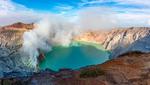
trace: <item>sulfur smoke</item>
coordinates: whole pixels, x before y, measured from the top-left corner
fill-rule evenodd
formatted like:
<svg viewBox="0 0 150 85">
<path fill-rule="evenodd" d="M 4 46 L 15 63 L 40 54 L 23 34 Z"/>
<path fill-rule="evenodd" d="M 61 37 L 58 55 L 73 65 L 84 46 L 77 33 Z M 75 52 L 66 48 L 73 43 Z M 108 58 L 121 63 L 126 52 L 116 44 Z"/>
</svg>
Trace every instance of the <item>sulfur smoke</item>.
<svg viewBox="0 0 150 85">
<path fill-rule="evenodd" d="M 79 15 L 77 19 L 72 22 L 71 20 L 75 19 L 72 17 L 68 18 L 57 15 L 52 15 L 54 14 L 45 17 L 45 18 L 35 24 L 35 28 L 32 30 L 25 32 L 23 36 L 23 45 L 22 49 L 23 55 L 28 57 L 27 61 L 24 61 L 25 64 L 27 64 L 32 67 L 36 67 L 38 63 L 37 59 L 37 55 L 38 57 L 40 51 L 46 52 L 52 50 L 52 46 L 59 44 L 58 45 L 68 46 L 72 40 L 73 37 L 78 34 L 85 31 L 100 29 L 103 30 L 100 28 L 109 28 L 115 24 L 113 19 L 112 16 L 109 15 L 112 13 L 105 13 L 97 14 L 97 10 L 92 10 L 94 11 L 82 11 L 78 13 Z"/>
<path fill-rule="evenodd" d="M 77 33 L 79 33 L 75 31 L 77 31 L 74 27 L 74 26 L 71 22 L 67 21 L 62 17 L 54 15 L 51 15 L 43 19 L 35 24 L 35 28 L 32 30 L 25 32 L 23 36 L 23 46 L 22 50 L 25 57 L 26 55 L 28 58 L 28 60 L 23 63 L 27 64 L 32 67 L 36 67 L 38 62 L 37 60 L 37 56 L 38 56 L 40 51 L 46 52 L 52 50 L 52 46 L 56 45 L 60 45 L 67 46 L 69 45 L 73 36 Z"/>
</svg>

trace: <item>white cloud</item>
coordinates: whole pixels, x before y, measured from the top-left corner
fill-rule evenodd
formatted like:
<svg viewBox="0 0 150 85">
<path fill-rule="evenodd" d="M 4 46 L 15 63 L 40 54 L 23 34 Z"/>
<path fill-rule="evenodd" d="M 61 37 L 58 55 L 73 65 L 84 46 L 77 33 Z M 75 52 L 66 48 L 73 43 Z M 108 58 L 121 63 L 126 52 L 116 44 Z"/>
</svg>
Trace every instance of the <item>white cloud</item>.
<svg viewBox="0 0 150 85">
<path fill-rule="evenodd" d="M 17 22 L 22 22 L 29 23 L 34 22 L 38 20 L 43 16 L 45 15 L 44 13 L 40 13 L 26 7 L 22 5 L 15 3 L 10 0 L 0 0 L 0 26 L 1 26 L 14 23 Z"/>
<path fill-rule="evenodd" d="M 104 16 L 105 18 L 108 22 L 109 23 L 112 19 L 116 21 L 117 22 L 116 26 L 122 27 L 137 26 L 150 26 L 149 22 L 150 20 L 150 0 L 82 0 L 82 3 L 79 3 L 79 6 L 84 6 L 86 9 L 86 5 L 88 5 L 90 9 L 88 9 L 89 11 L 93 13 L 93 14 L 89 14 L 91 13 L 85 12 L 88 13 L 84 16 L 88 15 L 90 17 L 86 17 L 88 23 L 89 23 L 88 25 L 90 28 L 91 24 L 90 26 L 91 23 L 88 22 L 92 21 L 96 23 L 97 22 L 101 22 L 101 20 L 103 18 L 99 17 L 104 13 L 102 12 L 110 11 L 110 14 L 106 16 Z M 110 7 L 108 4 L 102 6 L 100 5 L 95 5 L 98 7 L 94 7 L 95 4 L 99 4 L 106 3 L 108 2 L 113 2 L 116 4 L 112 4 Z M 98 12 L 94 13 L 91 11 L 94 10 L 96 10 L 95 9 L 100 11 Z M 102 8 L 111 9 L 111 12 L 110 10 L 100 9 Z M 94 15 L 96 14 L 100 15 L 98 16 Z M 113 19 L 112 17 L 110 18 L 109 16 L 113 16 Z M 102 25 L 100 24 L 98 25 L 97 23 L 98 26 Z M 91 8 L 95 8 L 93 9 L 91 10 Z M 112 10 L 113 12 L 111 15 Z M 89 20 L 87 19 L 92 18 Z M 125 6 L 130 6 L 128 7 Z M 109 26 L 109 24 L 107 25 Z M 94 20 L 91 20 L 92 19 Z M 112 23 L 111 24 L 112 26 Z"/>
<path fill-rule="evenodd" d="M 80 3 L 81 6 L 85 5 L 89 5 L 101 3 L 112 2 L 116 2 L 118 4 L 123 5 L 127 4 L 125 5 L 136 5 L 143 6 L 150 7 L 149 3 L 150 5 L 150 0 L 82 0 L 82 3 Z"/>
<path fill-rule="evenodd" d="M 20 11 L 25 12 L 26 11 L 30 11 L 31 13 L 32 10 L 25 7 L 25 6 L 18 4 L 15 3 L 10 0 L 0 0 L 0 9 L 1 15 L 0 13 L 1 17 L 3 15 L 8 15 L 10 13 L 15 13 Z"/>
<path fill-rule="evenodd" d="M 148 25 L 150 25 L 150 20 L 148 20 Z"/>
<path fill-rule="evenodd" d="M 76 16 L 76 21 L 82 29 L 83 28 L 92 30 L 99 29 L 108 29 L 122 27 L 149 27 L 150 25 L 149 23 L 150 19 L 150 15 L 148 14 L 142 13 L 138 13 L 130 12 L 122 13 L 114 11 L 113 12 L 113 8 L 111 9 L 112 8 L 102 7 L 104 8 L 100 7 L 87 7 L 82 9 L 81 9 L 77 11 Z"/>
<path fill-rule="evenodd" d="M 117 15 L 119 19 L 120 25 L 118 26 L 123 27 L 132 27 L 130 26 L 135 27 L 149 27 L 150 25 L 149 23 L 150 19 L 150 15 L 148 14 L 137 14 L 131 13 L 128 13 L 124 14 L 117 14 Z"/>
<path fill-rule="evenodd" d="M 73 6 L 67 5 L 61 5 L 63 4 L 60 5 L 55 7 L 55 9 L 63 11 L 67 11 L 73 9 Z"/>
<path fill-rule="evenodd" d="M 73 10 L 73 6 L 67 5 L 61 5 L 63 4 L 60 5 L 55 7 L 55 10 L 59 10 L 60 11 L 59 15 L 66 15 L 69 11 Z"/>
<path fill-rule="evenodd" d="M 110 2 L 110 0 L 81 0 L 81 3 L 79 3 L 79 6 L 90 5 L 99 3 Z"/>
<path fill-rule="evenodd" d="M 121 4 L 128 4 L 135 5 L 146 6 L 150 7 L 149 3 L 150 5 L 150 0 L 112 0 L 115 1 Z"/>
<path fill-rule="evenodd" d="M 150 26 L 149 22 L 150 20 L 150 9 L 148 8 L 127 8 L 111 7 L 111 8 L 108 6 L 101 6 L 93 7 L 95 6 L 90 7 L 86 7 L 75 10 L 74 11 L 73 6 L 68 5 L 64 5 L 60 4 L 60 6 L 56 6 L 56 9 L 60 10 L 62 12 L 58 15 L 62 15 L 63 16 L 70 21 L 80 24 L 79 23 L 84 27 L 87 28 L 91 28 L 112 27 L 118 25 L 116 26 Z M 15 3 L 10 0 L 0 0 L 0 25 L 5 25 L 17 22 L 25 22 L 27 23 L 34 22 L 40 19 L 46 15 L 49 15 L 49 13 L 38 12 L 35 10 L 30 9 L 22 5 Z M 82 5 L 86 4 L 101 3 L 106 2 L 115 1 L 121 4 L 138 4 L 145 5 L 145 2 L 143 1 L 147 1 L 148 4 L 149 2 L 149 0 L 136 0 L 134 3 L 133 0 L 89 0 L 82 0 Z M 81 3 L 80 4 L 81 6 Z M 116 23 L 117 21 L 117 24 Z"/>
<path fill-rule="evenodd" d="M 114 27 L 116 27 L 117 21 L 116 13 L 112 11 L 112 10 L 108 8 L 96 7 L 86 7 L 88 8 L 84 8 L 78 11 L 77 15 L 78 17 L 77 21 L 76 21 L 81 28 L 84 29 L 84 28 L 87 29 L 91 30 L 104 29 L 108 29 Z"/>
<path fill-rule="evenodd" d="M 100 7 L 113 8 L 113 10 L 123 12 L 131 12 L 138 13 L 136 12 L 141 13 L 149 13 L 150 15 L 150 0 L 82 0 L 81 4 L 80 2 L 79 5 L 80 6 L 82 7 L 85 6 L 85 8 L 87 4 L 88 6 L 93 7 L 95 5 Z M 112 4 L 110 5 L 106 3 L 108 3 Z M 104 5 L 101 5 L 102 4 Z"/>
</svg>

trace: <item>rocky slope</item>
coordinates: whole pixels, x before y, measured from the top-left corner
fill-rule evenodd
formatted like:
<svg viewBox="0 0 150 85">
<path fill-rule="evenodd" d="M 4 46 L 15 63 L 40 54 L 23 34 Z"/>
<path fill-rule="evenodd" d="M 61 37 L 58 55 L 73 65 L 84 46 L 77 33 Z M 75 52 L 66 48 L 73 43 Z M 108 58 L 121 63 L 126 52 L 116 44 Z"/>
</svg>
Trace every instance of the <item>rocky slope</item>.
<svg viewBox="0 0 150 85">
<path fill-rule="evenodd" d="M 100 65 L 90 66 L 82 68 L 79 70 L 71 70 L 67 69 L 61 70 L 58 72 L 54 72 L 50 70 L 44 71 L 45 72 L 36 73 L 33 75 L 29 77 L 19 78 L 11 78 L 1 79 L 1 84 L 3 85 L 7 84 L 8 85 L 150 85 L 150 53 L 132 52 L 124 54 L 123 54 L 119 56 L 119 58 L 112 60 Z"/>
<path fill-rule="evenodd" d="M 75 40 L 84 41 L 88 41 L 98 43 L 102 45 L 105 49 L 113 51 L 112 52 L 111 58 L 114 58 L 120 55 L 120 54 L 132 51 L 136 51 L 149 52 L 150 50 L 150 42 L 149 44 L 150 36 L 149 38 L 150 32 L 150 28 L 146 27 L 132 27 L 132 28 L 116 29 L 111 30 L 107 31 L 103 31 L 89 32 L 82 34 L 79 36 L 75 37 Z"/>
<path fill-rule="evenodd" d="M 24 76 L 27 70 L 28 71 L 34 71 L 28 66 L 27 62 L 28 60 L 28 56 L 22 56 L 19 51 L 22 45 L 23 41 L 22 37 L 24 32 L 33 28 L 33 24 L 31 24 L 15 23 L 15 24 L 3 27 L 0 28 L 0 77 L 5 79 L 0 80 L 2 85 L 6 85 L 5 83 L 12 83 L 7 85 L 12 85 L 10 84 L 17 85 L 149 85 L 150 83 L 149 81 L 150 77 L 150 53 L 149 55 L 150 47 L 150 34 L 150 28 L 139 27 L 139 28 L 117 29 L 115 29 L 107 31 L 88 32 L 75 37 L 74 36 L 74 40 L 92 42 L 98 43 L 108 50 L 111 50 L 112 52 L 111 58 L 116 58 L 101 65 L 91 66 L 83 68 L 82 69 L 73 71 L 74 70 L 62 70 L 58 72 L 49 71 L 40 72 L 28 77 L 6 78 L 9 77 L 15 77 L 19 75 Z M 139 51 L 137 52 L 127 54 L 123 54 L 126 53 L 130 52 L 133 51 Z M 40 55 L 39 59 L 42 60 L 44 57 Z M 19 74 L 16 72 L 20 71 L 24 73 Z M 7 72 L 11 72 L 11 75 L 7 74 Z M 144 52 L 145 53 L 140 53 L 140 52 Z"/>
<path fill-rule="evenodd" d="M 28 69 L 26 65 L 23 62 L 25 58 L 24 58 L 21 56 L 19 51 L 22 45 L 23 41 L 22 37 L 24 32 L 30 28 L 25 28 L 28 27 L 32 26 L 31 25 L 29 26 L 29 24 L 17 23 L 15 23 L 15 24 L 3 27 L 0 28 L 0 77 L 3 77 L 3 72 L 19 71 L 26 70 Z"/>
</svg>

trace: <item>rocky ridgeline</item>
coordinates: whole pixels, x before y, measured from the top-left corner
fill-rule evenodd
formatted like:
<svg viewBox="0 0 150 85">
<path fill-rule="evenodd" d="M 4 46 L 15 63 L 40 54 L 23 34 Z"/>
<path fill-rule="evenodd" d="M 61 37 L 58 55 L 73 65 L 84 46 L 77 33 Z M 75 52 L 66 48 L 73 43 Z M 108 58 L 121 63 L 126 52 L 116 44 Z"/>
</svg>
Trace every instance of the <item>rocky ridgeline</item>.
<svg viewBox="0 0 150 85">
<path fill-rule="evenodd" d="M 20 30 L 18 29 L 23 30 L 24 29 L 29 30 L 34 28 L 33 22 L 32 24 L 26 24 L 19 22 L 15 23 L 11 25 L 8 25 L 0 28 L 5 29 L 10 29 L 8 30 L 13 29 L 13 30 L 16 29 Z"/>
<path fill-rule="evenodd" d="M 1 85 L 149 85 L 150 83 L 150 53 L 149 55 L 150 47 L 149 49 L 150 43 L 150 28 L 140 27 L 136 28 L 120 29 L 115 29 L 107 31 L 88 32 L 75 37 L 74 40 L 92 42 L 98 43 L 108 50 L 111 50 L 112 52 L 111 58 L 117 58 L 106 62 L 104 64 L 92 66 L 85 67 L 78 70 L 71 70 L 67 69 L 61 70 L 58 72 L 54 72 L 50 70 L 42 71 L 38 73 L 34 73 L 34 74 L 26 72 L 27 71 L 31 71 L 31 69 L 25 64 L 23 62 L 28 59 L 28 56 L 22 56 L 19 51 L 22 46 L 23 41 L 22 37 L 24 32 L 33 28 L 33 24 L 29 24 L 17 23 L 12 25 L 1 27 L 0 32 L 0 77 L 2 78 L 0 81 Z M 26 77 L 23 76 L 27 74 L 31 75 Z M 42 60 L 43 56 L 38 57 Z M 19 74 L 22 77 L 18 77 Z M 140 53 L 143 52 L 145 53 Z M 18 73 L 21 72 L 23 73 Z"/>
<path fill-rule="evenodd" d="M 136 51 L 149 52 L 150 50 L 150 41 L 149 43 L 150 37 L 149 38 L 150 34 L 150 28 L 146 27 L 132 27 L 132 28 L 116 29 L 111 30 L 107 31 L 88 32 L 80 35 L 80 36 L 75 37 L 75 40 L 84 41 L 88 42 L 87 41 L 101 44 L 105 49 L 110 50 L 112 51 L 112 55 L 109 57 L 114 58 L 115 58 L 123 53 L 129 52 L 132 51 Z"/>
</svg>

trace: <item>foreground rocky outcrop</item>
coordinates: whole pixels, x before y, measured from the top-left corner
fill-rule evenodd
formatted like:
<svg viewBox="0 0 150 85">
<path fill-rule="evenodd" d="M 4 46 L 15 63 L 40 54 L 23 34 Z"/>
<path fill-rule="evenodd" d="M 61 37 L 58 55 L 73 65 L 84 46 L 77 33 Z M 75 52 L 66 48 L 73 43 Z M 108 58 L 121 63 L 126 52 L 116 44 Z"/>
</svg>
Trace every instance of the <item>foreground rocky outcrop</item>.
<svg viewBox="0 0 150 85">
<path fill-rule="evenodd" d="M 11 78 L 1 79 L 1 84 L 4 85 L 45 85 L 150 85 L 150 53 L 132 52 L 124 54 L 123 54 L 119 56 L 119 58 L 112 60 L 109 61 L 103 64 L 92 66 L 85 67 L 78 70 L 73 70 L 65 69 L 61 70 L 58 72 L 54 72 L 50 70 L 48 70 L 38 73 L 33 74 L 32 76 L 20 78 Z"/>
</svg>

